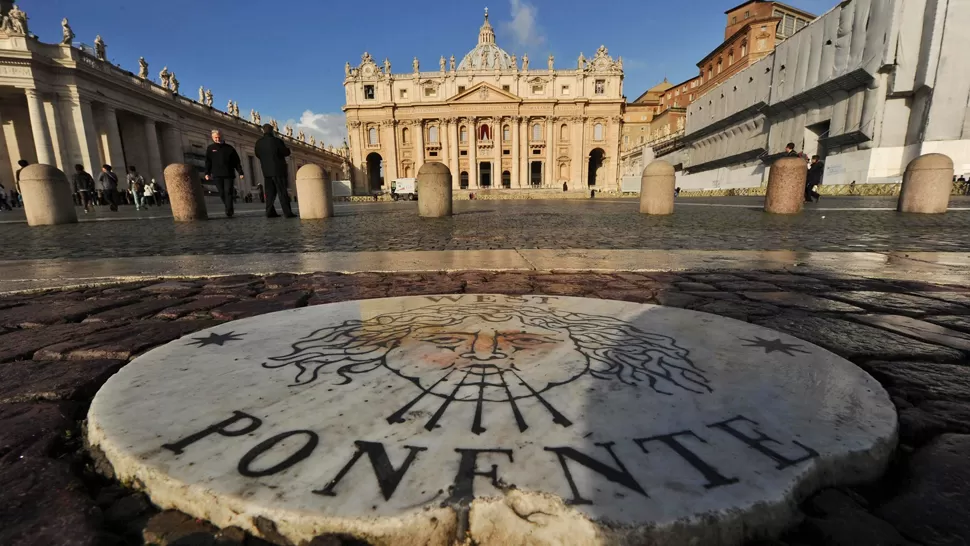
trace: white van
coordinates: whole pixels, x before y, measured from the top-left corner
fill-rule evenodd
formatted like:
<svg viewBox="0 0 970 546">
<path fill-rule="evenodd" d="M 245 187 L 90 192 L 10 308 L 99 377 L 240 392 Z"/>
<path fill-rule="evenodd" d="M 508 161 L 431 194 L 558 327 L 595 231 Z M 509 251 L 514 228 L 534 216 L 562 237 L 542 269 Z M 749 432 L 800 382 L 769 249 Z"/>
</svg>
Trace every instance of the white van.
<svg viewBox="0 0 970 546">
<path fill-rule="evenodd" d="M 391 182 L 391 192 L 392 198 L 396 201 L 401 199 L 413 201 L 417 200 L 416 178 L 402 178 L 400 179 L 396 179 Z"/>
</svg>

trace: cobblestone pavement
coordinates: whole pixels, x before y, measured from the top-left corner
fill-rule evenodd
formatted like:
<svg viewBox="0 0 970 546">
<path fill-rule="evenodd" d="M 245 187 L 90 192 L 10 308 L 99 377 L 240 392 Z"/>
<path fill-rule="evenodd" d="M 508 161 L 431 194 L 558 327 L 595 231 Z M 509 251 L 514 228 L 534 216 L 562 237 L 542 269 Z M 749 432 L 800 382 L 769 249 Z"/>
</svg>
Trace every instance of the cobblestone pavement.
<svg viewBox="0 0 970 546">
<path fill-rule="evenodd" d="M 943 215 L 901 215 L 889 210 L 865 210 L 893 204 L 891 198 L 826 198 L 824 206 L 810 205 L 804 214 L 791 217 L 768 215 L 754 208 L 761 198 L 683 199 L 672 217 L 649 217 L 638 214 L 636 199 L 612 199 L 524 201 L 457 201 L 453 218 L 432 220 L 417 218 L 416 203 L 373 203 L 338 205 L 336 218 L 313 222 L 263 218 L 258 212 L 258 205 L 247 205 L 237 217 L 228 220 L 215 213 L 209 222 L 176 225 L 168 217 L 139 221 L 98 221 L 69 225 L 31 228 L 22 223 L 0 224 L 5 259 L 83 258 L 333 251 L 536 249 L 632 249 L 878 251 L 961 251 L 970 249 L 970 210 L 955 210 Z M 952 206 L 970 203 L 964 198 L 953 198 Z"/>
<path fill-rule="evenodd" d="M 545 294 L 579 296 L 664 304 L 717 314 L 781 330 L 840 354 L 873 375 L 888 391 L 900 414 L 900 445 L 890 471 L 880 482 L 861 487 L 824 490 L 803 502 L 804 521 L 777 540 L 760 545 L 954 545 L 970 543 L 970 341 L 970 288 L 909 281 L 888 281 L 819 273 L 686 271 L 674 273 L 565 273 L 545 272 L 382 274 L 247 275 L 180 281 L 149 281 L 58 292 L 0 296 L 0 544 L 13 546 L 175 544 L 268 545 L 234 528 L 220 530 L 176 512 L 160 512 L 142 495 L 111 481 L 83 449 L 80 423 L 96 390 L 130 359 L 158 345 L 221 322 L 291 308 L 348 300 L 391 296 L 454 293 Z M 312 545 L 362 544 L 356 540 L 318 537 Z"/>
</svg>

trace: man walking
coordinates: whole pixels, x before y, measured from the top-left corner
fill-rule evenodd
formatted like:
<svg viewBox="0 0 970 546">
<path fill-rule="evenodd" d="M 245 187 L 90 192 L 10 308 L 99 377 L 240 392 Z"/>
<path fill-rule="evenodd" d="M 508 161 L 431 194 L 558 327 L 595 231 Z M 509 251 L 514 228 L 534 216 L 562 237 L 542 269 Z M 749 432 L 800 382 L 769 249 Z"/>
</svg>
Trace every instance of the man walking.
<svg viewBox="0 0 970 546">
<path fill-rule="evenodd" d="M 821 195 L 813 188 L 817 185 L 821 186 L 824 170 L 824 163 L 821 162 L 818 155 L 813 155 L 811 159 L 811 164 L 807 176 L 805 192 L 805 201 L 810 203 L 813 199 L 817 203 Z"/>
<path fill-rule="evenodd" d="M 205 163 L 205 179 L 213 181 L 225 207 L 226 216 L 231 218 L 234 213 L 234 183 L 237 172 L 240 178 L 244 178 L 240 159 L 235 149 L 224 142 L 220 131 L 216 129 L 211 132 L 213 143 L 207 149 Z"/>
<path fill-rule="evenodd" d="M 117 174 L 113 173 L 111 165 L 105 164 L 102 168 L 102 172 L 99 178 L 99 183 L 102 194 L 111 211 L 118 211 L 118 196 L 117 194 L 118 180 Z"/>
<path fill-rule="evenodd" d="M 72 182 L 74 191 L 79 197 L 85 213 L 89 213 L 89 207 L 93 202 L 93 198 L 95 187 L 94 179 L 90 174 L 85 171 L 83 164 L 76 164 Z"/>
<path fill-rule="evenodd" d="M 285 160 L 291 152 L 282 140 L 276 136 L 271 124 L 263 124 L 262 129 L 264 134 L 255 145 L 255 152 L 260 162 L 262 171 L 265 181 L 265 191 L 266 217 L 275 218 L 279 216 L 276 212 L 274 203 L 278 194 L 284 218 L 294 218 L 287 189 L 287 165 Z"/>
<path fill-rule="evenodd" d="M 136 167 L 132 165 L 133 166 L 129 166 L 129 172 L 127 176 L 128 189 L 132 197 L 137 210 L 140 210 L 145 203 L 143 197 L 145 185 L 145 181 L 143 177 L 138 174 Z"/>
</svg>

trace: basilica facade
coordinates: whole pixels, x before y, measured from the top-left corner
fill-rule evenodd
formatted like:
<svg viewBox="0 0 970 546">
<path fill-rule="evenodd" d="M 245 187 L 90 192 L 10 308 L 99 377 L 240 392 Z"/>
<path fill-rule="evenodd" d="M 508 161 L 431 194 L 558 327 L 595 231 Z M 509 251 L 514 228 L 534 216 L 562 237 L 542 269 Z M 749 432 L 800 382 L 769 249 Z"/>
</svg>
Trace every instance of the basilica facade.
<svg viewBox="0 0 970 546">
<path fill-rule="evenodd" d="M 368 194 L 388 190 L 393 179 L 414 177 L 424 162 L 442 162 L 451 170 L 455 189 L 496 189 L 555 188 L 613 190 L 618 188 L 618 151 L 624 101 L 622 58 L 614 60 L 602 45 L 590 59 L 581 54 L 571 69 L 556 69 L 553 56 L 531 65 L 527 53 L 520 59 L 498 47 L 486 10 L 476 46 L 457 64 L 454 56 L 440 58 L 435 71 L 423 71 L 416 57 L 409 73 L 393 73 L 388 59 L 379 64 L 366 52 L 358 66 L 345 65 L 346 114 L 355 194 Z"/>
</svg>

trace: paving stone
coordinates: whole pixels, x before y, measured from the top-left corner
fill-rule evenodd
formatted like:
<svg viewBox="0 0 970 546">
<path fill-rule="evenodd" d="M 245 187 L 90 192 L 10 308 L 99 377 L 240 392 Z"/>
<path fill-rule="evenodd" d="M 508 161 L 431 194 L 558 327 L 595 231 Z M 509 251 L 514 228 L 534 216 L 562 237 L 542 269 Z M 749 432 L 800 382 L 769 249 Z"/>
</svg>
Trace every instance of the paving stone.
<svg viewBox="0 0 970 546">
<path fill-rule="evenodd" d="M 168 281 L 146 286 L 142 290 L 147 292 L 158 293 L 163 293 L 181 291 L 187 291 L 197 289 L 201 286 L 197 283 L 184 281 Z"/>
<path fill-rule="evenodd" d="M 40 403 L 22 403 L 0 404 L 0 467 L 23 458 L 40 458 L 49 455 L 60 437 L 67 431 L 73 429 L 77 405 L 72 402 L 44 402 Z M 0 485 L 0 497 L 4 488 Z M 5 485 L 1 480 L 0 484 Z"/>
<path fill-rule="evenodd" d="M 92 397 L 104 382 L 125 364 L 125 360 L 53 361 L 43 361 L 28 360 L 0 364 L 0 376 L 3 380 L 0 384 L 0 403 L 27 402 L 43 400 L 79 400 Z"/>
<path fill-rule="evenodd" d="M 791 273 L 779 273 L 760 271 L 754 271 L 750 272 L 739 272 L 737 275 L 750 280 L 758 281 L 770 283 L 807 284 L 824 284 L 823 281 L 804 275 L 799 275 Z"/>
<path fill-rule="evenodd" d="M 262 277 L 252 274 L 241 274 L 239 275 L 233 275 L 217 277 L 210 279 L 204 286 L 210 286 L 214 285 L 221 286 L 228 286 L 237 287 L 262 283 Z"/>
<path fill-rule="evenodd" d="M 970 306 L 970 293 L 964 292 L 952 292 L 950 287 L 940 287 L 944 290 L 936 291 L 913 292 L 917 295 L 924 297 L 940 300 L 946 302 L 959 304 L 965 306 Z"/>
<path fill-rule="evenodd" d="M 715 291 L 684 291 L 685 294 L 691 295 L 703 299 L 711 300 L 738 301 L 742 301 L 742 297 L 737 294 L 731 292 Z"/>
<path fill-rule="evenodd" d="M 697 282 L 679 282 L 673 284 L 679 289 L 686 292 L 709 291 L 715 291 L 719 289 L 714 286 L 709 284 Z"/>
<path fill-rule="evenodd" d="M 900 442 L 912 446 L 920 446 L 945 433 L 970 434 L 970 404 L 963 402 L 954 402 L 934 400 L 921 403 L 917 406 L 907 407 L 899 407 Z"/>
<path fill-rule="evenodd" d="M 107 523 L 112 524 L 116 524 L 123 523 L 136 518 L 151 509 L 151 505 L 143 493 L 132 493 L 124 496 L 112 503 L 104 512 L 104 518 Z"/>
<path fill-rule="evenodd" d="M 970 435 L 946 434 L 939 437 L 913 455 L 909 462 L 904 491 L 879 508 L 876 513 L 894 525 L 904 536 L 925 546 L 956 546 L 970 543 L 970 487 Z"/>
<path fill-rule="evenodd" d="M 970 367 L 962 365 L 920 362 L 877 362 L 866 362 L 862 367 L 876 378 L 891 394 L 903 396 L 909 402 L 915 404 L 928 400 L 961 401 L 970 403 Z"/>
<path fill-rule="evenodd" d="M 914 318 L 895 315 L 854 315 L 854 320 L 889 330 L 915 338 L 966 351 L 970 351 L 970 335 L 948 329 L 944 327 Z"/>
<path fill-rule="evenodd" d="M 773 284 L 757 281 L 743 281 L 729 282 L 719 282 L 715 284 L 719 289 L 729 291 L 759 291 L 774 292 L 779 290 L 778 286 Z"/>
<path fill-rule="evenodd" d="M 677 291 L 660 291 L 656 293 L 655 298 L 660 305 L 682 308 L 688 308 L 693 305 L 698 304 L 704 301 L 700 298 Z"/>
<path fill-rule="evenodd" d="M 180 305 L 189 301 L 186 299 L 149 299 L 121 307 L 115 308 L 92 315 L 86 318 L 83 322 L 103 322 L 126 321 L 136 320 L 153 315 L 167 308 Z"/>
<path fill-rule="evenodd" d="M 516 274 L 496 274 L 483 279 L 470 279 L 464 282 L 464 292 L 469 293 L 497 293 L 513 295 L 519 295 L 532 293 L 536 290 L 533 284 L 527 276 Z M 462 290 L 459 287 L 456 291 Z"/>
<path fill-rule="evenodd" d="M 233 320 L 289 309 L 293 309 L 305 305 L 309 296 L 300 298 L 280 300 L 255 300 L 241 301 L 227 304 L 212 310 L 211 313 L 214 318 L 222 320 Z"/>
<path fill-rule="evenodd" d="M 970 333 L 970 316 L 962 315 L 939 315 L 937 316 L 933 316 L 923 317 L 926 321 L 946 327 L 954 330 L 958 330 L 966 333 Z"/>
<path fill-rule="evenodd" d="M 653 295 L 649 290 L 635 289 L 618 289 L 608 288 L 601 290 L 594 291 L 594 295 L 599 298 L 614 300 L 627 301 L 641 303 L 651 303 L 653 300 Z"/>
<path fill-rule="evenodd" d="M 156 515 L 149 520 L 143 532 L 143 539 L 145 543 L 160 546 L 174 545 L 178 540 L 182 544 L 190 544 L 186 540 L 193 536 L 196 542 L 192 544 L 215 544 L 214 534 L 219 530 L 207 522 L 194 519 L 183 513 L 171 510 L 167 510 Z M 212 542 L 203 542 L 204 538 L 198 535 L 207 535 Z"/>
<path fill-rule="evenodd" d="M 670 272 L 652 272 L 642 274 L 652 280 L 659 283 L 668 284 L 679 282 L 686 282 L 692 280 L 683 275 Z"/>
<path fill-rule="evenodd" d="M 691 305 L 690 309 L 732 318 L 743 321 L 751 321 L 757 318 L 771 317 L 777 315 L 781 312 L 780 308 L 767 304 L 735 302 L 729 301 L 716 301 L 706 303 Z"/>
<path fill-rule="evenodd" d="M 278 289 L 285 288 L 295 283 L 301 279 L 308 278 L 310 277 L 287 273 L 276 273 L 263 278 L 263 282 L 267 289 Z"/>
<path fill-rule="evenodd" d="M 119 326 L 81 338 L 54 344 L 35 352 L 35 358 L 40 360 L 117 359 L 126 360 L 147 349 L 173 340 L 187 334 L 219 324 L 217 320 L 187 320 L 183 321 L 140 321 L 136 323 Z M 270 302 L 258 302 L 264 304 Z"/>
<path fill-rule="evenodd" d="M 960 362 L 963 358 L 962 352 L 918 341 L 879 329 L 846 320 L 809 316 L 780 315 L 775 317 L 755 319 L 755 323 L 781 331 L 821 346 L 848 359 L 864 359 L 868 360 L 889 359 L 896 360 L 917 359 L 936 362 Z"/>
<path fill-rule="evenodd" d="M 905 546 L 913 543 L 904 538 L 891 524 L 874 516 L 865 510 L 853 499 L 841 491 L 829 489 L 817 495 L 807 503 L 808 508 L 818 517 L 809 517 L 801 527 L 807 534 L 811 535 L 821 544 L 835 546 Z"/>
<path fill-rule="evenodd" d="M 101 514 L 85 491 L 84 485 L 72 474 L 68 464 L 61 461 L 42 458 L 26 458 L 7 464 L 0 464 L 0 542 L 5 546 L 106 546 L 99 531 Z"/>
<path fill-rule="evenodd" d="M 200 296 L 185 303 L 164 309 L 156 315 L 158 318 L 169 319 L 176 319 L 188 316 L 198 316 L 209 317 L 208 311 L 214 308 L 237 301 L 237 298 L 229 296 Z"/>
<path fill-rule="evenodd" d="M 86 337 L 114 326 L 105 323 L 72 324 L 53 325 L 42 328 L 35 328 L 12 331 L 0 336 L 0 362 L 5 362 L 32 357 L 35 351 L 55 343 L 63 342 Z"/>
<path fill-rule="evenodd" d="M 881 312 L 900 314 L 911 316 L 921 316 L 927 314 L 970 314 L 970 308 L 934 299 L 907 294 L 867 291 L 849 291 L 847 292 L 833 292 L 829 297 Z"/>
<path fill-rule="evenodd" d="M 744 278 L 733 274 L 721 273 L 704 273 L 700 274 L 693 274 L 689 275 L 689 278 L 697 282 L 708 283 L 734 282 L 745 282 Z"/>
<path fill-rule="evenodd" d="M 587 285 L 570 283 L 540 282 L 535 283 L 534 293 L 539 294 L 569 296 L 582 296 L 592 292 L 592 287 Z"/>
<path fill-rule="evenodd" d="M 218 546 L 247 546 L 247 533 L 242 529 L 238 527 L 228 527 L 219 530 L 214 536 L 215 542 Z"/>
<path fill-rule="evenodd" d="M 744 292 L 743 296 L 748 299 L 780 306 L 815 312 L 863 312 L 864 310 L 858 307 L 842 302 L 795 292 Z"/>
<path fill-rule="evenodd" d="M 392 282 L 386 286 L 386 293 L 387 297 L 395 297 L 413 295 L 428 295 L 452 293 L 457 293 L 461 292 L 461 283 L 450 281 L 417 281 L 415 282 Z"/>
<path fill-rule="evenodd" d="M 0 326 L 28 328 L 66 322 L 77 322 L 86 317 L 100 312 L 129 304 L 138 300 L 131 298 L 102 298 L 81 301 L 61 300 L 55 300 L 39 305 L 31 305 L 16 307 L 0 311 Z"/>
</svg>

